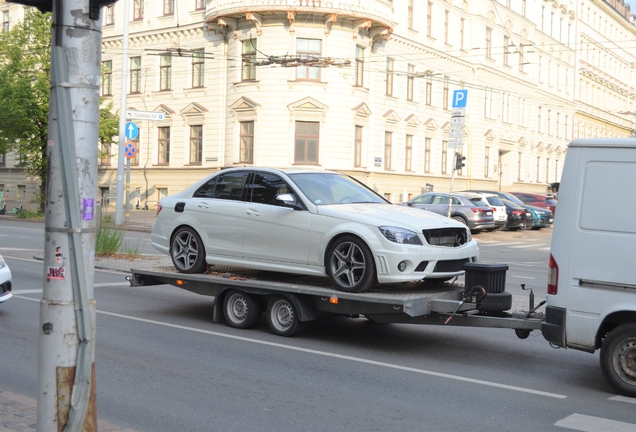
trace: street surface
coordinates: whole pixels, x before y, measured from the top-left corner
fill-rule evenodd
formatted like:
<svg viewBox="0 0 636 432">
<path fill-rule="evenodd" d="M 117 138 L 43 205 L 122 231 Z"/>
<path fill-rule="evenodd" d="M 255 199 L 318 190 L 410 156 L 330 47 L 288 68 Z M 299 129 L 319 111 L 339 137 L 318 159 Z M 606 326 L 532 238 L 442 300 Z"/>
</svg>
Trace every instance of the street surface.
<svg viewBox="0 0 636 432">
<path fill-rule="evenodd" d="M 532 431 L 636 431 L 636 399 L 617 396 L 602 377 L 597 354 L 552 348 L 536 330 L 526 341 L 518 339 L 512 330 L 370 323 L 367 319 L 329 318 L 312 323 L 304 334 L 294 338 L 280 338 L 269 333 L 264 318 L 254 330 L 240 330 L 212 322 L 212 299 L 167 286 L 130 288 L 123 271 L 96 269 L 94 294 L 97 302 L 96 345 L 97 399 L 100 430 L 122 429 L 155 432 L 224 430 L 367 431 L 409 430 Z M 39 312 L 44 270 L 42 262 L 32 257 L 43 254 L 44 225 L 0 219 L 0 250 L 13 272 L 14 298 L 0 306 L 0 431 L 35 430 L 27 426 L 21 429 L 7 413 L 17 406 L 35 423 Z M 551 229 L 538 231 L 485 233 L 475 236 L 480 244 L 481 262 L 508 263 L 506 289 L 517 296 L 528 296 L 521 283 L 534 290 L 537 303 L 545 298 Z M 126 232 L 127 240 L 138 243 L 140 254 L 150 254 L 137 262 L 117 264 L 123 269 L 154 262 L 148 232 Z M 20 400 L 2 408 L 12 396 Z"/>
</svg>

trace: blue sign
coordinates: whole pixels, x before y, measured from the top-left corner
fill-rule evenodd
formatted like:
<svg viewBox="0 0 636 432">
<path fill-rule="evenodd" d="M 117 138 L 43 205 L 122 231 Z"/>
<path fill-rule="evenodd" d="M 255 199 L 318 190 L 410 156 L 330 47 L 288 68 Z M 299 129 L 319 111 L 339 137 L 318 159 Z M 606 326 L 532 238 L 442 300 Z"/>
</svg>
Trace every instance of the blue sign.
<svg viewBox="0 0 636 432">
<path fill-rule="evenodd" d="M 125 128 L 125 134 L 126 138 L 130 140 L 134 140 L 138 135 L 138 127 L 135 123 L 131 122 L 127 122 Z"/>
<path fill-rule="evenodd" d="M 454 90 L 453 95 L 452 108 L 465 108 L 467 103 L 467 94 L 468 90 Z"/>
<path fill-rule="evenodd" d="M 136 148 L 133 142 L 129 141 L 125 143 L 124 153 L 125 151 L 125 157 L 129 159 L 134 157 L 136 153 Z"/>
</svg>

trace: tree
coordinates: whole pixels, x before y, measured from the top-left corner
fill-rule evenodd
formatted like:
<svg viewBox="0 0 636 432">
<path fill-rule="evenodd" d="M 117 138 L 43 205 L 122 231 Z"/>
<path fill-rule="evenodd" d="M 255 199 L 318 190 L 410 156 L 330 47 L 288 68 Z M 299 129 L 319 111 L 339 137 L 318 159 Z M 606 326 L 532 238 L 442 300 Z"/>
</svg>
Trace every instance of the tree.
<svg viewBox="0 0 636 432">
<path fill-rule="evenodd" d="M 50 13 L 44 14 L 34 9 L 28 9 L 23 20 L 8 31 L 0 32 L 0 154 L 15 152 L 19 157 L 26 174 L 39 178 L 42 198 L 46 190 L 45 183 L 47 175 L 47 146 L 50 82 L 51 40 L 52 17 Z M 99 138 L 101 142 L 111 142 L 114 136 L 118 136 L 118 115 L 111 112 L 112 104 L 110 103 L 100 109 L 100 123 Z"/>
</svg>

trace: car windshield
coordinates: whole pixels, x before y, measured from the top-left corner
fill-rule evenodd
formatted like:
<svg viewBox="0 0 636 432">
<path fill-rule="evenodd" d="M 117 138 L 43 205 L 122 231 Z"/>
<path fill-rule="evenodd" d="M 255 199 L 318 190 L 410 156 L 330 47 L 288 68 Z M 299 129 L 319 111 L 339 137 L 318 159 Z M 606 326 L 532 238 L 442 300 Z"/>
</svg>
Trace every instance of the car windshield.
<svg viewBox="0 0 636 432">
<path fill-rule="evenodd" d="M 502 202 L 508 207 L 515 210 L 521 210 L 526 208 L 519 205 L 514 202 L 510 201 L 511 200 L 502 199 Z"/>
<path fill-rule="evenodd" d="M 506 193 L 501 193 L 502 195 L 506 197 L 506 199 L 521 206 L 523 206 L 526 204 L 514 195 Z"/>
<path fill-rule="evenodd" d="M 489 204 L 485 202 L 484 201 L 482 198 L 477 198 L 477 197 L 475 198 L 470 198 L 470 200 L 475 206 L 480 207 L 489 207 Z"/>
<path fill-rule="evenodd" d="M 387 204 L 387 201 L 369 188 L 351 177 L 335 173 L 297 173 L 288 175 L 309 200 L 316 205 L 342 204 L 349 203 L 372 203 Z"/>
</svg>

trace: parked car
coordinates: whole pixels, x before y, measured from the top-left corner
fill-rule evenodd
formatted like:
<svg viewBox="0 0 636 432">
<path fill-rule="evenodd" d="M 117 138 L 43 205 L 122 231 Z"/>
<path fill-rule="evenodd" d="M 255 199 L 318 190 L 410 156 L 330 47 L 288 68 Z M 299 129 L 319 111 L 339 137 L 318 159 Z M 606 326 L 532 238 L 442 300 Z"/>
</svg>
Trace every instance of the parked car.
<svg viewBox="0 0 636 432">
<path fill-rule="evenodd" d="M 536 230 L 553 225 L 554 217 L 550 210 L 525 204 L 514 195 L 512 193 L 496 191 L 478 190 L 472 190 L 469 192 L 483 192 L 495 194 L 501 199 L 506 199 L 528 209 L 532 213 L 533 219 L 532 229 Z"/>
<path fill-rule="evenodd" d="M 462 192 L 459 194 L 472 198 L 480 198 L 484 205 L 489 207 L 493 209 L 493 215 L 495 223 L 495 227 L 489 231 L 505 227 L 507 219 L 507 215 L 505 206 L 497 195 L 491 193 L 475 192 Z"/>
<path fill-rule="evenodd" d="M 487 205 L 478 197 L 468 197 L 464 195 L 457 194 L 453 194 L 450 216 L 453 219 L 468 226 L 472 232 L 478 232 L 482 230 L 492 230 L 496 228 L 492 209 Z M 429 192 L 418 196 L 404 203 L 408 206 L 430 211 L 447 217 L 450 195 L 451 194 L 434 192 Z"/>
<path fill-rule="evenodd" d="M 531 228 L 532 224 L 532 215 L 529 210 L 509 200 L 505 199 L 500 199 L 505 206 L 508 217 L 507 220 L 506 229 L 513 231 L 521 229 L 527 229 Z"/>
<path fill-rule="evenodd" d="M 0 304 L 8 300 L 12 297 L 12 275 L 10 270 L 4 258 L 0 254 Z"/>
<path fill-rule="evenodd" d="M 521 192 L 510 192 L 526 205 L 530 205 L 536 207 L 544 208 L 550 210 L 554 215 L 556 212 L 557 201 L 545 195 L 529 193 Z"/>
<path fill-rule="evenodd" d="M 161 199 L 151 234 L 153 247 L 169 255 L 178 271 L 186 273 L 199 273 L 206 270 L 207 265 L 218 265 L 328 277 L 337 289 L 348 292 L 361 292 L 369 289 L 376 283 L 405 282 L 424 279 L 449 279 L 464 273 L 463 264 L 478 260 L 479 249 L 466 226 L 439 215 L 393 204 L 354 178 L 336 172 L 293 169 L 243 168 L 223 169 L 181 192 Z"/>
</svg>

